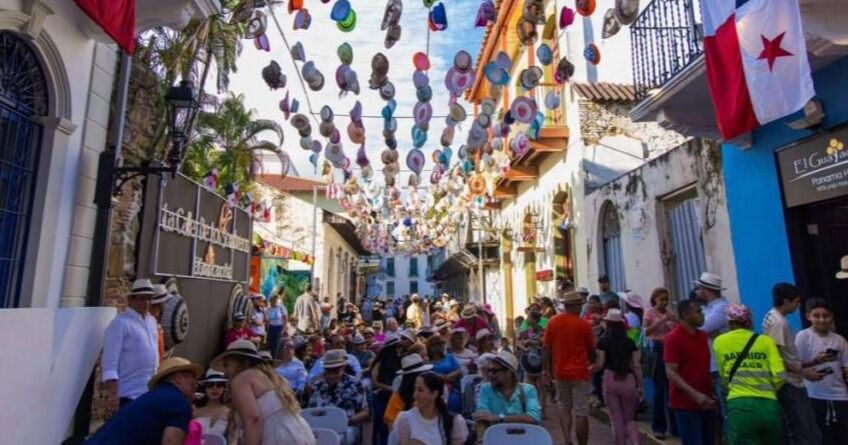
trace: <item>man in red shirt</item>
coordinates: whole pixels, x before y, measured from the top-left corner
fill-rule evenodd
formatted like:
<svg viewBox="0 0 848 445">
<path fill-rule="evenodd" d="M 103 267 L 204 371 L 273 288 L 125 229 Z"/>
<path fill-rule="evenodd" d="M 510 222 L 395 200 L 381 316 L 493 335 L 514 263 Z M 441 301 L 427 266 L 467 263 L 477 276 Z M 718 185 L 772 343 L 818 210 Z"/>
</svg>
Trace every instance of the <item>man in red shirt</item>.
<svg viewBox="0 0 848 445">
<path fill-rule="evenodd" d="M 233 315 L 233 326 L 226 332 L 225 339 L 226 346 L 237 340 L 246 339 L 258 344 L 261 340 L 261 338 L 254 335 L 246 325 L 246 317 L 240 312 Z"/>
<path fill-rule="evenodd" d="M 571 426 L 573 422 L 579 445 L 587 445 L 589 430 L 588 417 L 591 389 L 589 368 L 595 359 L 595 341 L 590 323 L 581 318 L 580 314 L 583 303 L 583 296 L 572 290 L 564 295 L 565 313 L 559 314 L 550 319 L 543 338 L 543 382 L 553 377 L 556 382 L 560 410 L 563 414 L 561 418 L 563 433 L 566 438 L 571 438 Z"/>
<path fill-rule="evenodd" d="M 680 323 L 665 337 L 663 359 L 670 384 L 669 407 L 676 417 L 678 433 L 681 439 L 682 445 L 711 445 L 715 444 L 717 402 L 714 395 L 710 370 L 710 353 L 707 334 L 699 329 L 704 323 L 704 316 L 700 302 L 693 300 L 682 300 L 678 306 L 678 315 Z"/>
</svg>

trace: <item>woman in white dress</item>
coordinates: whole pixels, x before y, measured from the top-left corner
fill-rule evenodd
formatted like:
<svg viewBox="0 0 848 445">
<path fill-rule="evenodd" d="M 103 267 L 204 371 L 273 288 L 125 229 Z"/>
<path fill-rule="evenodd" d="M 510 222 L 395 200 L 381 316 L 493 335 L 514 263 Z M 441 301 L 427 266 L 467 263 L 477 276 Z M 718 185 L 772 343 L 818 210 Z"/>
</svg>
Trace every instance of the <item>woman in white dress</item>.
<svg viewBox="0 0 848 445">
<path fill-rule="evenodd" d="M 230 381 L 234 407 L 240 420 L 244 445 L 315 445 L 316 441 L 310 427 L 300 415 L 300 407 L 294 394 L 283 379 L 274 370 L 269 362 L 259 355 L 254 344 L 246 340 L 239 340 L 230 344 L 225 352 L 218 356 L 213 362 L 213 366 L 222 367 Z"/>
<path fill-rule="evenodd" d="M 232 417 L 230 408 L 224 404 L 224 396 L 228 381 L 224 373 L 215 370 L 211 368 L 206 371 L 205 377 L 199 382 L 203 385 L 204 391 L 204 397 L 196 402 L 195 415 L 195 420 L 202 426 L 204 434 L 214 433 L 226 438 Z"/>
<path fill-rule="evenodd" d="M 448 410 L 444 397 L 445 381 L 441 376 L 433 372 L 425 372 L 416 378 L 414 395 L 415 407 L 399 414 L 394 424 L 394 430 L 398 434 L 399 444 L 420 443 L 431 445 L 463 445 L 468 435 L 468 430 L 464 420 L 459 414 L 451 414 Z"/>
</svg>

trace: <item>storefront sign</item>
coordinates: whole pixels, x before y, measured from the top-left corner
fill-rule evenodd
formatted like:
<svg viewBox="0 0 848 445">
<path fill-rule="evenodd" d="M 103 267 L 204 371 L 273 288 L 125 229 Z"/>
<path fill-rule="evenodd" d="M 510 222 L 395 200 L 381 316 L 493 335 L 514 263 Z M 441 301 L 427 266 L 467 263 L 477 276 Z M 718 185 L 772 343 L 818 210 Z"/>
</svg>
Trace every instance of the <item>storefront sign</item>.
<svg viewBox="0 0 848 445">
<path fill-rule="evenodd" d="M 848 194 L 848 144 L 848 128 L 839 131 L 820 136 L 782 150 L 777 153 L 778 162 L 783 188 L 786 207 L 792 207 L 842 196 Z"/>
<path fill-rule="evenodd" d="M 536 271 L 536 280 L 539 281 L 552 281 L 553 279 L 553 270 L 549 269 L 546 270 Z"/>
</svg>

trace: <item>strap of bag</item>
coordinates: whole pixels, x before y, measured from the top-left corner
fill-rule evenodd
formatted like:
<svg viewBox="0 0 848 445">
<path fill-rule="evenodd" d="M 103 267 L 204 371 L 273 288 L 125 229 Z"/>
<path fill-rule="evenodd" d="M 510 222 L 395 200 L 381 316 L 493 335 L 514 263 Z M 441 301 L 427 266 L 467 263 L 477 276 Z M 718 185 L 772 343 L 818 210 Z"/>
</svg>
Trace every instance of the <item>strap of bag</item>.
<svg viewBox="0 0 848 445">
<path fill-rule="evenodd" d="M 728 388 L 732 382 L 733 378 L 741 364 L 755 342 L 759 335 L 760 334 L 754 333 L 750 338 L 744 347 L 740 355 L 737 356 L 736 360 L 733 365 L 728 376 Z"/>
</svg>

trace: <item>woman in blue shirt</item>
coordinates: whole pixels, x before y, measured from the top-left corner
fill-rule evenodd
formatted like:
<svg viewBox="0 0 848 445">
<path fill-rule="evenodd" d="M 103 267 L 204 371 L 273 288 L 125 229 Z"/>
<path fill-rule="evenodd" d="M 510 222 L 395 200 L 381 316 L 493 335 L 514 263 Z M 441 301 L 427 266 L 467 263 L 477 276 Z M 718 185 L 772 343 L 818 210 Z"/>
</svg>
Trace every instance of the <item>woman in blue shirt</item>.
<svg viewBox="0 0 848 445">
<path fill-rule="evenodd" d="M 295 348 L 294 341 L 290 338 L 284 338 L 281 343 L 279 354 L 279 361 L 276 370 L 277 374 L 284 378 L 298 397 L 303 393 L 307 379 L 307 372 L 302 361 L 294 356 Z"/>
</svg>

